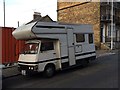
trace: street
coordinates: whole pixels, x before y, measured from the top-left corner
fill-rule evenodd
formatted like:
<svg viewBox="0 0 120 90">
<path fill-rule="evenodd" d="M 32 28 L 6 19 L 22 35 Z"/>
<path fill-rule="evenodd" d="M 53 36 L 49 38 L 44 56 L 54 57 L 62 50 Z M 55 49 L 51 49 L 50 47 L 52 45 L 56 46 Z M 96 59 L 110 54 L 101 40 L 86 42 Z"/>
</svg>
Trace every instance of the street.
<svg viewBox="0 0 120 90">
<path fill-rule="evenodd" d="M 29 76 L 24 76 L 20 75 L 4 79 L 3 80 L 3 89 L 6 88 L 118 88 L 118 54 L 112 54 L 110 55 L 102 56 L 98 57 L 95 61 L 92 61 L 88 66 L 83 68 L 84 67 L 79 67 L 63 71 L 61 71 L 57 72 L 55 76 L 51 78 L 43 78 L 45 77 L 41 76 L 41 73 Z"/>
</svg>

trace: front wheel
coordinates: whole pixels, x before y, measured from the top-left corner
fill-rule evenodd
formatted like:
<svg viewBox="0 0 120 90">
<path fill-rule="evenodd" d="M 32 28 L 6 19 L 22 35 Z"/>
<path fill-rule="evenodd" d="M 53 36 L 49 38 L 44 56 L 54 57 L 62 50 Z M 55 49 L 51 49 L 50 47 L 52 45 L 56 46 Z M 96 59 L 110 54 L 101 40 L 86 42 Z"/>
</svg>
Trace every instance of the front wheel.
<svg viewBox="0 0 120 90">
<path fill-rule="evenodd" d="M 46 66 L 46 67 L 44 71 L 44 76 L 49 78 L 50 77 L 54 76 L 55 72 L 55 67 L 51 65 L 50 65 Z"/>
</svg>

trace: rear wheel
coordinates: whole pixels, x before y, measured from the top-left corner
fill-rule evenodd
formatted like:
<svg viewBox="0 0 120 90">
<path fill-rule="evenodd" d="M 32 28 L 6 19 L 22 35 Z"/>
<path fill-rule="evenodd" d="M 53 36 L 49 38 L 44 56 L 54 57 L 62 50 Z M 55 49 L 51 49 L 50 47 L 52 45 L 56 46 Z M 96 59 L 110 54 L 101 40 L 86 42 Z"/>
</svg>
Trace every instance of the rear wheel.
<svg viewBox="0 0 120 90">
<path fill-rule="evenodd" d="M 54 76 L 55 72 L 55 67 L 52 65 L 48 65 L 47 67 L 46 65 L 44 72 L 44 76 L 49 78 L 50 77 Z"/>
</svg>

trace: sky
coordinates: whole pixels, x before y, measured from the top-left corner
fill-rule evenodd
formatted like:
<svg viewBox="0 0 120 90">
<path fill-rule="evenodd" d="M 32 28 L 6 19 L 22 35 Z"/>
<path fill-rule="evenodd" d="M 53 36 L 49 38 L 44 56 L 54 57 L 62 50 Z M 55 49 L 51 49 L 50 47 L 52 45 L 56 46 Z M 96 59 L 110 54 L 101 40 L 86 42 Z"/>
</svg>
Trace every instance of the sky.
<svg viewBox="0 0 120 90">
<path fill-rule="evenodd" d="M 76 2 L 80 1 L 78 2 L 83 1 L 81 0 L 5 0 L 6 4 L 5 6 L 6 10 L 5 8 L 6 12 L 6 24 L 5 26 L 8 27 L 15 27 L 15 29 L 18 25 L 18 21 L 19 21 L 19 25 L 25 24 L 26 23 L 32 20 L 33 18 L 34 11 L 35 12 L 40 12 L 42 16 L 48 15 L 55 21 L 57 21 L 57 1 L 61 1 L 62 2 L 69 1 L 67 2 L 72 1 L 70 2 L 75 1 L 73 2 L 78 1 Z M 0 0 L 0 27 L 3 26 L 4 26 L 4 17 L 3 6 L 3 0 Z M 90 0 L 82 0 L 84 1 L 88 1 Z M 92 1 L 96 1 L 98 0 L 94 0 Z M 120 1 L 120 0 L 117 0 L 118 1 Z M 112 0 L 114 1 L 115 1 L 115 0 Z"/>
<path fill-rule="evenodd" d="M 6 24 L 5 26 L 8 27 L 15 27 L 15 29 L 18 25 L 18 20 L 20 25 L 21 25 L 26 23 L 32 20 L 33 18 L 34 11 L 35 12 L 40 12 L 42 16 L 48 15 L 55 21 L 57 21 L 57 0 L 5 0 L 5 4 L 6 16 Z M 0 13 L 1 11 L 0 18 L 0 26 L 4 26 L 4 17 L 3 6 L 3 0 L 0 0 Z"/>
</svg>

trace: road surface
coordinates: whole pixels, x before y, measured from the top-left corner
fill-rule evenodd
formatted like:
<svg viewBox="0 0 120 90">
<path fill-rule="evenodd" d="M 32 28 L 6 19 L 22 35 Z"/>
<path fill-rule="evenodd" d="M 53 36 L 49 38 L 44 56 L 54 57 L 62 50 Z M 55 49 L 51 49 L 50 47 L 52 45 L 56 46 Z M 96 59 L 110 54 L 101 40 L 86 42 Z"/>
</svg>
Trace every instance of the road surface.
<svg viewBox="0 0 120 90">
<path fill-rule="evenodd" d="M 57 72 L 57 74 L 52 78 L 46 78 L 42 77 L 41 73 L 39 74 L 32 75 L 28 77 L 20 75 L 17 76 L 4 79 L 3 80 L 3 89 L 6 88 L 118 88 L 118 54 L 111 54 L 109 55 L 101 56 L 96 59 L 96 61 L 91 62 L 88 66 L 83 68 L 81 67 L 79 67 L 72 69 L 64 71 Z"/>
</svg>

